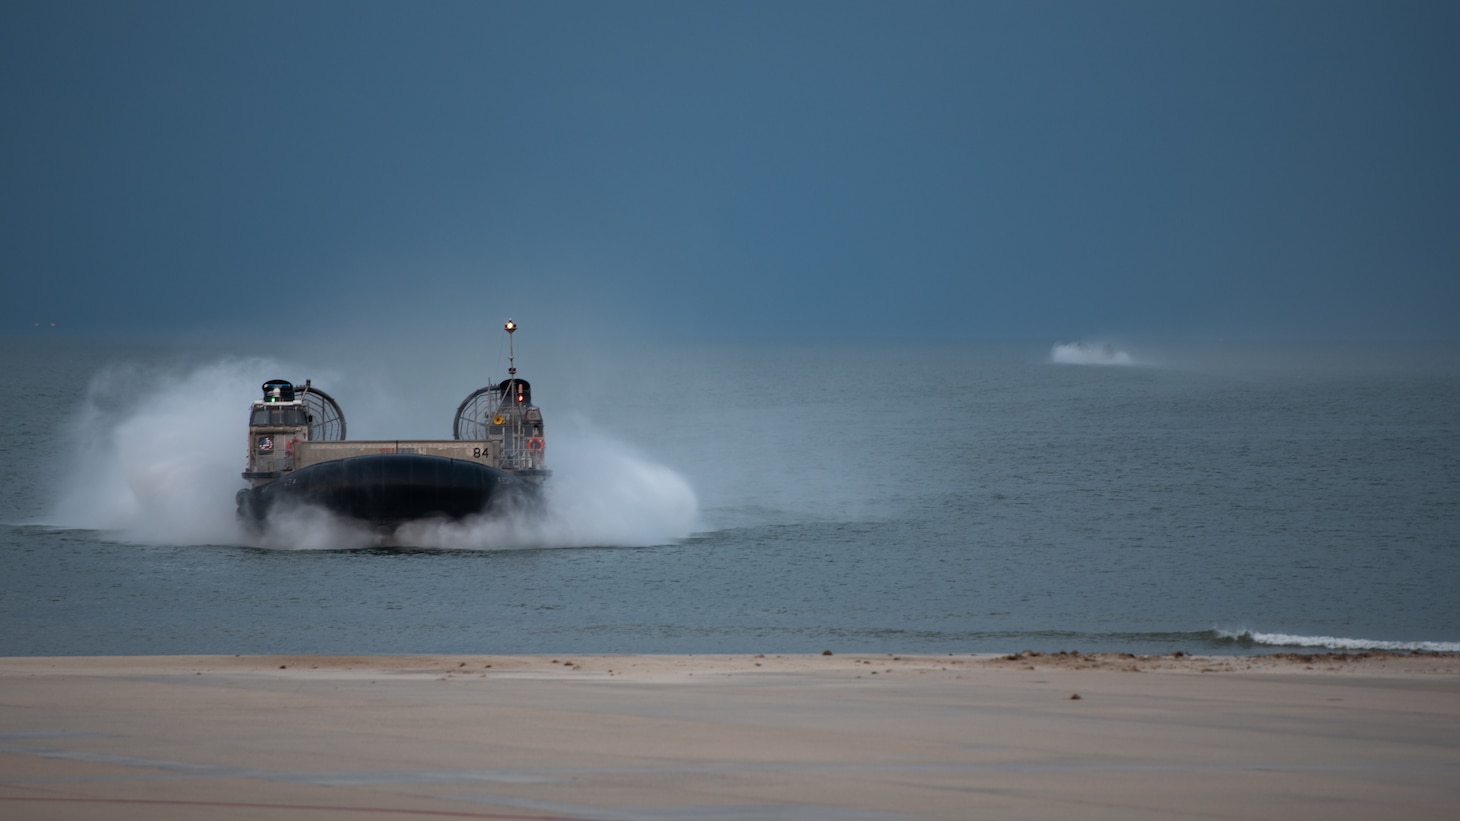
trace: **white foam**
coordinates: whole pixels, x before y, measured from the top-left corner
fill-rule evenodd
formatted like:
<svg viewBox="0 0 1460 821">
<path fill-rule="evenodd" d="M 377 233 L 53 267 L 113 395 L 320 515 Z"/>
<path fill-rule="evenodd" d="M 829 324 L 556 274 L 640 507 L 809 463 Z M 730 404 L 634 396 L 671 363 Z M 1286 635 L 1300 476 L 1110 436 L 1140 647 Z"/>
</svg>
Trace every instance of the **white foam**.
<svg viewBox="0 0 1460 821">
<path fill-rule="evenodd" d="M 1110 343 L 1078 341 L 1078 342 L 1057 344 L 1051 349 L 1050 361 L 1059 364 L 1101 365 L 1132 365 L 1137 363 L 1127 352 L 1118 349 Z"/>
<path fill-rule="evenodd" d="M 1220 638 L 1239 641 L 1249 641 L 1255 644 L 1286 647 L 1319 647 L 1341 650 L 1367 650 L 1420 651 L 1453 653 L 1460 652 L 1460 642 L 1410 641 L 1398 641 L 1326 636 L 1312 636 L 1246 631 L 1232 631 L 1217 629 L 1215 633 Z"/>
</svg>

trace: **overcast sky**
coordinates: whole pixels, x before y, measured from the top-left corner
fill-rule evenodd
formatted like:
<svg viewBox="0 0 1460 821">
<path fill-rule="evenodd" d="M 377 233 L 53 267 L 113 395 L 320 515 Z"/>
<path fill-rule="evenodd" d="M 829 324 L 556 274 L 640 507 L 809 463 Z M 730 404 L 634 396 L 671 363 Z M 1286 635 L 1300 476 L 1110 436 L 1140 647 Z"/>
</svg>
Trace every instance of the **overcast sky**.
<svg viewBox="0 0 1460 821">
<path fill-rule="evenodd" d="M 193 2 L 2 2 L 0 6 L 0 278 L 0 325 L 116 332 L 267 325 L 356 329 L 497 324 L 508 314 L 545 323 L 639 323 L 677 337 L 1073 338 L 1104 334 L 1456 338 L 1460 329 L 1460 2 L 846 2 Z"/>
</svg>

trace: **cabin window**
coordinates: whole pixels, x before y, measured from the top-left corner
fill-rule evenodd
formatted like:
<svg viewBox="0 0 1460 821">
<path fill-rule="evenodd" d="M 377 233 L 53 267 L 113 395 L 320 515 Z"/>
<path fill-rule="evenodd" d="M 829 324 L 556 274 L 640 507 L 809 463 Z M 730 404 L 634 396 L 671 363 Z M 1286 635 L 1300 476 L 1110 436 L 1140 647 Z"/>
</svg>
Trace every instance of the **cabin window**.
<svg viewBox="0 0 1460 821">
<path fill-rule="evenodd" d="M 303 407 L 293 406 L 269 406 L 267 407 L 255 407 L 252 413 L 250 424 L 254 426 L 299 426 L 309 424 Z"/>
</svg>

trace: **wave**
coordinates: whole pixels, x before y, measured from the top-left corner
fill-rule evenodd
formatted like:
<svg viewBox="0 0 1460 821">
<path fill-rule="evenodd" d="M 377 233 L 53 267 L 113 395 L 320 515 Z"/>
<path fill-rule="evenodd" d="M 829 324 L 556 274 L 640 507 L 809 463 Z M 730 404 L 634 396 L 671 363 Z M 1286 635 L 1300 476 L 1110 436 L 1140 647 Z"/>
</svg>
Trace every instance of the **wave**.
<svg viewBox="0 0 1460 821">
<path fill-rule="evenodd" d="M 1358 650 L 1417 651 L 1451 653 L 1460 653 L 1460 642 L 1414 641 L 1401 641 L 1329 636 L 1309 636 L 1275 633 L 1266 633 L 1247 630 L 1237 631 L 1214 629 L 1213 634 L 1217 641 L 1246 646 L 1321 648 L 1337 650 Z"/>
<path fill-rule="evenodd" d="M 1132 365 L 1137 363 L 1128 353 L 1118 349 L 1111 343 L 1105 343 L 1077 341 L 1078 342 L 1055 344 L 1051 350 L 1050 361 L 1057 364 L 1107 365 Z"/>
<path fill-rule="evenodd" d="M 1127 652 L 1145 654 L 1162 654 L 1180 651 L 1198 654 L 1237 655 L 1279 652 L 1278 648 L 1314 652 L 1326 650 L 1460 653 L 1460 642 L 1428 641 L 1401 641 L 1322 636 L 1306 636 L 1214 628 L 1200 631 L 1130 631 L 1092 632 L 1069 630 L 1006 630 L 960 631 L 837 628 L 816 630 L 819 637 L 857 641 L 858 646 L 917 647 L 964 647 L 983 652 L 1028 649 L 1049 652 L 1078 649 L 1083 652 Z"/>
</svg>

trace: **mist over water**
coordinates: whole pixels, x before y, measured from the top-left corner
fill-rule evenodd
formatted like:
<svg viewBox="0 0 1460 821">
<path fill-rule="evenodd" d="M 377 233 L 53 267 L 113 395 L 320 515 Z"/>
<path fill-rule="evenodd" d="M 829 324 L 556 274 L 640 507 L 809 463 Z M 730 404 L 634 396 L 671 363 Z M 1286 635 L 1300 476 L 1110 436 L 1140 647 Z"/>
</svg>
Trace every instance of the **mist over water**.
<svg viewBox="0 0 1460 821">
<path fill-rule="evenodd" d="M 1080 341 L 1078 342 L 1057 344 L 1051 349 L 1050 361 L 1059 364 L 1090 365 L 1131 365 L 1136 363 L 1129 353 L 1119 349 L 1111 342 Z"/>
<path fill-rule="evenodd" d="M 247 484 L 240 477 L 247 455 L 246 413 L 264 379 L 309 372 L 298 365 L 271 359 L 229 359 L 183 369 L 160 370 L 139 365 L 113 365 L 94 376 L 79 409 L 66 426 L 65 480 L 46 520 L 57 525 L 110 532 L 123 541 L 154 544 L 251 545 L 280 549 L 350 549 L 387 546 L 454 549 L 494 549 L 662 544 L 689 535 L 698 522 L 698 501 L 686 479 L 568 413 L 555 420 L 548 406 L 550 478 L 544 511 L 499 517 L 415 522 L 385 534 L 314 508 L 279 511 L 258 532 L 242 526 L 235 514 L 234 494 Z M 435 431 L 433 438 L 449 438 L 449 421 L 455 401 L 428 408 L 406 404 L 410 391 L 384 389 L 392 380 L 371 379 L 361 384 L 327 373 L 315 382 L 338 399 L 345 395 L 367 397 L 358 407 L 342 402 L 351 439 L 409 437 L 380 429 L 395 420 L 414 432 Z M 419 417 L 429 415 L 447 419 L 424 423 Z"/>
</svg>

